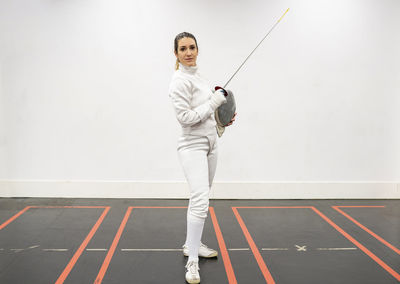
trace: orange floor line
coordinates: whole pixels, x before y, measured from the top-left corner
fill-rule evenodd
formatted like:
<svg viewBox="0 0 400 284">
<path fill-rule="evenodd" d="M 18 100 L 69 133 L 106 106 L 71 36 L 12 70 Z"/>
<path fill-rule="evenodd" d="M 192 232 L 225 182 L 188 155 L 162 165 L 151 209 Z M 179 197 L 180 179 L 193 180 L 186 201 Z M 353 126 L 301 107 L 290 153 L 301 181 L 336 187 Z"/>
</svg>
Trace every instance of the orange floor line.
<svg viewBox="0 0 400 284">
<path fill-rule="evenodd" d="M 87 236 L 73 256 L 55 283 L 59 284 L 63 283 L 76 263 L 82 253 L 85 249 L 87 245 L 90 241 L 103 221 L 104 219 L 111 207 L 110 206 L 106 206 L 102 214 L 97 221 Z"/>
<path fill-rule="evenodd" d="M 355 245 L 376 262 L 383 268 L 399 281 L 400 281 L 400 275 L 384 262 L 355 239 L 332 221 L 326 216 L 324 214 L 314 207 L 312 207 L 313 210 L 327 222 L 344 236 Z"/>
<path fill-rule="evenodd" d="M 338 208 L 341 207 L 345 207 L 343 206 L 332 206 L 333 210 L 334 209 L 343 215 L 354 223 L 361 228 L 374 237 L 388 247 L 398 254 L 400 255 L 400 249 L 396 248 L 395 246 L 391 244 L 381 237 L 357 221 L 352 217 L 340 209 Z M 384 206 L 344 206 L 347 207 L 358 207 L 356 208 L 365 207 L 386 207 Z"/>
<path fill-rule="evenodd" d="M 128 207 L 128 208 L 123 219 L 115 236 L 101 267 L 97 276 L 94 282 L 95 283 L 101 283 L 107 270 L 114 253 L 120 238 L 128 220 L 132 210 L 132 207 Z"/>
<path fill-rule="evenodd" d="M 187 206 L 130 206 L 127 211 L 122 221 L 104 261 L 94 282 L 96 284 L 100 284 L 104 277 L 113 256 L 121 236 L 123 231 L 130 216 L 131 212 L 133 208 L 157 208 L 161 209 L 170 208 L 187 208 Z M 225 245 L 213 208 L 210 208 L 211 216 L 219 245 L 221 249 L 221 253 L 223 257 L 224 265 L 227 273 L 228 279 L 230 284 L 237 284 L 227 251 Z M 216 231 L 218 227 L 219 232 Z"/>
<path fill-rule="evenodd" d="M 232 207 L 232 209 L 246 238 L 255 258 L 267 283 L 268 284 L 275 284 L 275 282 L 261 255 L 247 228 L 239 213 L 238 212 L 237 207 Z M 250 208 L 252 207 L 247 207 Z"/>
<path fill-rule="evenodd" d="M 10 218 L 2 224 L 0 226 L 0 230 L 7 226 L 8 224 L 12 222 L 25 212 L 32 207 L 30 206 L 28 206 L 26 207 Z"/>
<path fill-rule="evenodd" d="M 213 223 L 217 238 L 224 264 L 228 279 L 229 284 L 237 284 L 237 281 L 234 272 L 226 246 L 223 237 L 215 212 L 213 207 L 209 208 L 211 218 Z"/>
</svg>

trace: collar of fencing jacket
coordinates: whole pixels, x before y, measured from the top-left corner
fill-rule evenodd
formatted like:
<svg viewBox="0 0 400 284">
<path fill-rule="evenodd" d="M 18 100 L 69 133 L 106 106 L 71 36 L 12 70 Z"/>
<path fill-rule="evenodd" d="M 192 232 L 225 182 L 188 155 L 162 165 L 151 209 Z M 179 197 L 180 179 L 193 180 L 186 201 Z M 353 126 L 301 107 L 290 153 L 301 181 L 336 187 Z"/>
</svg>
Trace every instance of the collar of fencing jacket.
<svg viewBox="0 0 400 284">
<path fill-rule="evenodd" d="M 198 65 L 194 66 L 186 66 L 179 62 L 179 69 L 186 73 L 192 74 L 196 73 L 198 69 Z"/>
</svg>

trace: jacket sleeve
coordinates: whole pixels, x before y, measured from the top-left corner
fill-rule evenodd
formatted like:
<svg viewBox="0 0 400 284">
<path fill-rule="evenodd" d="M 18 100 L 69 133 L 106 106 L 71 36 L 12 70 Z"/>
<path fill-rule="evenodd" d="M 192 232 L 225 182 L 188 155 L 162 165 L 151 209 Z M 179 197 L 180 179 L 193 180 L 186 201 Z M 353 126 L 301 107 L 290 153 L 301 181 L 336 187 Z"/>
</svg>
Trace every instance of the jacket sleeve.
<svg viewBox="0 0 400 284">
<path fill-rule="evenodd" d="M 210 115 L 214 113 L 214 110 L 211 105 L 209 100 L 202 104 L 192 109 L 190 103 L 193 95 L 191 89 L 190 82 L 184 80 L 180 78 L 175 78 L 171 83 L 169 89 L 169 96 L 172 100 L 173 105 L 175 110 L 177 119 L 182 126 L 191 126 L 197 123 L 202 122 L 207 119 Z"/>
</svg>

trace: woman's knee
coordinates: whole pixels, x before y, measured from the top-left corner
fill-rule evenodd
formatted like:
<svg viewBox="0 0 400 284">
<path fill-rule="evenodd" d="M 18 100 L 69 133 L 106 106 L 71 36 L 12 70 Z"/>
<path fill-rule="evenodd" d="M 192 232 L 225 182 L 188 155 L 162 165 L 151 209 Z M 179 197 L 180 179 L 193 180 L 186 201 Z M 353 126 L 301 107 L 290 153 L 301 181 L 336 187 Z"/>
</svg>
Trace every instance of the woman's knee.
<svg viewBox="0 0 400 284">
<path fill-rule="evenodd" d="M 190 202 L 190 208 L 189 206 L 190 211 L 189 213 L 195 216 L 202 218 L 206 218 L 208 213 L 209 205 L 209 189 L 207 188 L 208 189 L 201 192 L 197 192 L 191 195 Z"/>
</svg>

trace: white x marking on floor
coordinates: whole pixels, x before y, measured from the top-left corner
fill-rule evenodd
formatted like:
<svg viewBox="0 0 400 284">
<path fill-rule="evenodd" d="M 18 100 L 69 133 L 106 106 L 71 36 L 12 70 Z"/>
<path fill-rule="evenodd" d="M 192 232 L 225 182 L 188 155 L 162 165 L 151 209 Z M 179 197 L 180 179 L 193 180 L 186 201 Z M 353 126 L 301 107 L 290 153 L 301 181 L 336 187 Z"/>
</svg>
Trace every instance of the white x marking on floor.
<svg viewBox="0 0 400 284">
<path fill-rule="evenodd" d="M 297 249 L 297 251 L 306 251 L 306 246 L 301 246 L 295 245 Z"/>
</svg>

